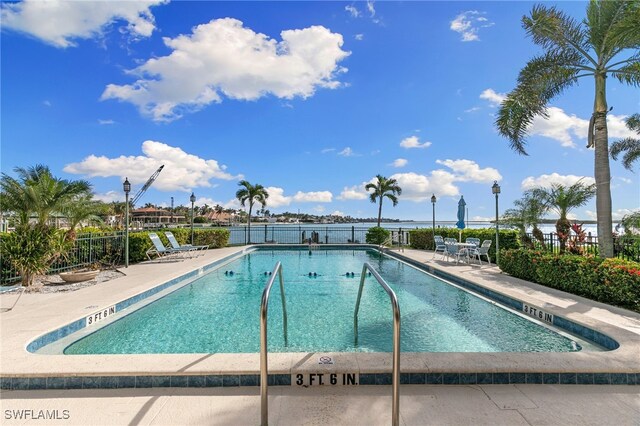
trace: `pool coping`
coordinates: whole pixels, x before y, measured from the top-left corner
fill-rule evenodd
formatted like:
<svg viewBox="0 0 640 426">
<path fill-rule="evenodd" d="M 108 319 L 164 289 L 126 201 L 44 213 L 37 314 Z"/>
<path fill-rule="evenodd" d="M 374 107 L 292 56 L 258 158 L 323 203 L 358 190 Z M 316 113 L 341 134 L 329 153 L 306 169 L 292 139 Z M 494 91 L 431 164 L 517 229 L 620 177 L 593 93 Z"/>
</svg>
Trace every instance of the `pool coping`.
<svg viewBox="0 0 640 426">
<path fill-rule="evenodd" d="M 640 335 L 640 315 L 627 311 L 611 308 L 565 293 L 554 291 L 504 275 L 486 267 L 480 268 L 485 278 L 472 277 L 475 284 L 511 298 L 535 286 L 537 294 L 528 303 L 553 314 L 599 331 L 621 343 L 619 348 L 605 352 L 547 353 L 403 353 L 401 359 L 401 382 L 416 384 L 499 384 L 503 383 L 580 384 L 640 384 Z M 162 354 L 140 355 L 42 355 L 29 353 L 25 348 L 35 338 L 77 320 L 79 307 L 59 313 L 51 303 L 37 306 L 44 311 L 42 323 L 35 324 L 27 311 L 19 308 L 0 317 L 3 336 L 11 335 L 0 344 L 0 389 L 47 389 L 76 388 L 254 386 L 259 385 L 259 354 Z M 274 353 L 269 355 L 270 383 L 274 385 L 291 385 L 291 374 L 305 374 L 358 373 L 360 384 L 390 384 L 391 353 Z M 92 291 L 103 296 L 103 307 L 115 304 L 125 296 L 134 297 L 139 293 L 126 287 L 135 281 L 136 290 L 149 291 L 181 276 L 199 271 L 252 248 L 250 246 L 211 250 L 201 259 L 185 260 L 178 269 L 152 264 L 134 265 L 130 274 L 118 280 L 116 292 Z M 467 269 L 478 273 L 478 269 L 429 260 L 432 253 L 416 250 L 406 250 L 403 254 L 393 251 L 391 255 L 433 273 L 455 281 L 470 281 Z M 630 330 L 598 319 L 594 308 L 608 310 L 610 316 L 620 315 L 631 325 Z M 553 297 L 542 300 L 545 290 L 571 302 L 571 310 L 552 304 Z M 334 365 L 318 365 L 318 358 L 323 355 L 332 356 Z M 81 299 L 84 294 L 80 291 L 67 295 L 71 299 Z M 64 300 L 67 306 L 81 305 L 83 301 Z M 157 269 L 163 269 L 168 274 L 160 274 Z"/>
</svg>

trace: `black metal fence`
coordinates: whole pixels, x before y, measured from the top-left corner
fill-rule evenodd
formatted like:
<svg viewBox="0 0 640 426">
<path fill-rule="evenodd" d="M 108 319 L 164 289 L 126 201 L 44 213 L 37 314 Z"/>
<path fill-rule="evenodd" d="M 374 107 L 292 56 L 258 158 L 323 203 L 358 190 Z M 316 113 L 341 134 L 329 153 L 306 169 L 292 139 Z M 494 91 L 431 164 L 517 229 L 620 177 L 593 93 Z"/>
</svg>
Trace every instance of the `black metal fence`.
<svg viewBox="0 0 640 426">
<path fill-rule="evenodd" d="M 101 233 L 79 234 L 74 244 L 74 246 L 66 256 L 57 260 L 51 267 L 48 272 L 49 274 L 82 267 L 98 264 L 102 266 L 112 266 L 119 265 L 124 258 L 125 235 L 123 231 Z M 20 279 L 19 272 L 15 270 L 3 255 L 0 259 L 0 282 L 4 283 L 16 281 Z"/>
<path fill-rule="evenodd" d="M 302 226 L 254 225 L 249 232 L 247 227 L 229 227 L 230 234 L 229 245 L 244 245 L 250 243 L 257 244 L 268 243 L 291 244 L 304 244 L 310 241 L 320 244 L 334 244 L 365 243 L 368 227 L 346 227 L 312 226 L 306 225 Z M 409 241 L 409 228 L 386 228 L 391 234 L 393 244 L 407 245 Z"/>
<path fill-rule="evenodd" d="M 626 260 L 640 262 L 640 237 L 634 237 L 623 235 L 621 236 L 614 236 L 614 256 Z M 589 254 L 598 255 L 598 236 L 587 235 L 583 241 L 576 241 L 571 238 L 567 241 L 567 246 L 575 245 L 583 254 Z M 546 250 L 556 253 L 560 250 L 560 241 L 556 233 L 544 234 L 544 245 Z M 526 235 L 534 241 L 538 241 L 529 233 Z"/>
</svg>

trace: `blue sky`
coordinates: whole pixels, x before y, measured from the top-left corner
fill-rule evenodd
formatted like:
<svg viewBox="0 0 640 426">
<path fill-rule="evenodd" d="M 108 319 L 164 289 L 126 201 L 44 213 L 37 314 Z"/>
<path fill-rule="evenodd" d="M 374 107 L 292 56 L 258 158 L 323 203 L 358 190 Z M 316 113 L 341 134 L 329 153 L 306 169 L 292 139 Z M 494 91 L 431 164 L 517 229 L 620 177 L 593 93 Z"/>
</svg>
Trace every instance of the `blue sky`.
<svg viewBox="0 0 640 426">
<path fill-rule="evenodd" d="M 495 201 L 490 189 L 495 179 L 501 184 L 500 206 L 503 211 L 529 187 L 555 182 L 570 184 L 581 177 L 593 180 L 593 151 L 585 148 L 587 127 L 593 103 L 593 81 L 586 79 L 550 104 L 550 119 L 533 122 L 527 156 L 518 156 L 495 130 L 494 121 L 498 103 L 515 85 L 519 69 L 539 51 L 521 28 L 520 20 L 534 4 L 526 2 L 60 2 L 2 3 L 1 98 L 1 170 L 10 175 L 14 167 L 47 164 L 58 177 L 90 180 L 98 199 L 123 201 L 122 182 L 128 176 L 136 191 L 161 164 L 166 165 L 155 184 L 138 203 L 187 204 L 192 190 L 201 204 L 239 207 L 234 198 L 239 178 L 264 185 L 269 191 L 268 210 L 374 217 L 378 211 L 368 200 L 363 186 L 377 174 L 397 178 L 404 191 L 396 208 L 386 203 L 382 215 L 400 219 L 431 220 L 431 194 L 438 196 L 437 219 L 455 221 L 457 201 L 464 194 L 472 221 L 494 217 Z M 609 129 L 611 140 L 629 135 L 622 118 L 640 110 L 640 91 L 608 79 Z M 611 161 L 611 182 L 614 220 L 640 206 L 639 176 Z M 557 7 L 582 20 L 586 2 L 559 2 Z M 580 219 L 595 219 L 595 201 L 573 213 Z"/>
</svg>

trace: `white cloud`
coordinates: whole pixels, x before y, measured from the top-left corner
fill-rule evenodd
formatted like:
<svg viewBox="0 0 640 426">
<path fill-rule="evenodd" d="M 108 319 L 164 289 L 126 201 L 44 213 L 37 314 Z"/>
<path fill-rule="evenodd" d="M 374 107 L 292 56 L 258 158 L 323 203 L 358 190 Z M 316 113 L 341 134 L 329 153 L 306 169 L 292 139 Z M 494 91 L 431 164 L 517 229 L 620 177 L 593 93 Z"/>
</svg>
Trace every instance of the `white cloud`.
<svg viewBox="0 0 640 426">
<path fill-rule="evenodd" d="M 313 209 L 316 213 L 321 214 L 326 210 L 325 206 L 319 205 L 315 206 L 314 205 Z"/>
<path fill-rule="evenodd" d="M 419 140 L 417 136 L 412 136 L 404 139 L 400 142 L 400 146 L 404 148 L 410 149 L 413 148 L 428 148 L 433 143 L 426 141 L 420 144 Z"/>
<path fill-rule="evenodd" d="M 171 121 L 179 118 L 186 112 L 197 111 L 212 103 L 220 103 L 223 97 L 239 100 L 255 100 L 268 95 L 283 99 L 308 98 L 319 88 L 336 89 L 342 85 L 335 77 L 347 70 L 337 64 L 351 53 L 342 50 L 343 37 L 322 26 L 313 26 L 299 30 L 286 30 L 281 32 L 282 41 L 277 41 L 243 26 L 242 22 L 230 17 L 211 21 L 193 28 L 192 34 L 164 38 L 164 44 L 173 51 L 168 55 L 150 59 L 127 73 L 139 77 L 134 83 L 124 85 L 108 84 L 100 99 L 115 99 L 132 103 L 138 107 L 142 114 L 149 116 L 155 121 Z"/>
<path fill-rule="evenodd" d="M 376 13 L 374 5 L 374 1 L 370 0 L 367 0 L 366 5 L 370 15 L 372 18 L 376 15 Z"/>
<path fill-rule="evenodd" d="M 93 196 L 94 199 L 100 201 L 107 203 L 116 202 L 124 202 L 125 198 L 122 191 L 109 191 L 105 193 L 94 193 Z"/>
<path fill-rule="evenodd" d="M 50 107 L 52 106 L 52 103 L 48 100 L 45 100 L 41 103 L 45 106 Z"/>
<path fill-rule="evenodd" d="M 333 194 L 329 191 L 305 192 L 298 191 L 293 197 L 293 200 L 297 202 L 316 202 L 327 203 L 332 201 Z"/>
<path fill-rule="evenodd" d="M 465 42 L 472 41 L 480 41 L 478 34 L 479 29 L 493 26 L 495 24 L 489 21 L 486 17 L 482 16 L 487 13 L 474 10 L 471 10 L 460 13 L 455 19 L 450 22 L 450 29 L 462 35 L 461 41 Z"/>
<path fill-rule="evenodd" d="M 345 10 L 349 13 L 351 17 L 357 18 L 361 16 L 361 13 L 355 6 L 351 5 L 347 5 L 346 7 L 345 5 Z"/>
<path fill-rule="evenodd" d="M 465 113 L 472 113 L 477 111 L 481 109 L 480 107 L 474 106 L 474 107 L 464 110 Z"/>
<path fill-rule="evenodd" d="M 367 199 L 368 195 L 364 188 L 365 188 L 366 182 L 364 182 L 360 185 L 356 185 L 349 187 L 345 187 L 341 193 L 337 198 L 340 200 L 360 200 Z"/>
<path fill-rule="evenodd" d="M 624 183 L 627 184 L 631 184 L 632 182 L 632 180 L 628 178 L 620 177 L 615 177 Z"/>
<path fill-rule="evenodd" d="M 595 178 L 590 177 L 571 175 L 561 175 L 555 172 L 551 174 L 544 174 L 537 177 L 530 176 L 524 179 L 521 183 L 521 189 L 524 191 L 538 187 L 550 188 L 552 184 L 556 184 L 566 186 L 571 186 L 581 179 L 583 183 L 587 185 L 595 183 Z"/>
<path fill-rule="evenodd" d="M 115 121 L 111 119 L 105 119 L 107 120 L 99 119 L 98 118 L 98 123 L 101 125 L 110 125 L 115 124 Z"/>
<path fill-rule="evenodd" d="M 324 148 L 326 149 L 322 149 L 321 152 L 323 154 L 336 151 L 336 149 L 334 148 Z"/>
<path fill-rule="evenodd" d="M 629 129 L 626 125 L 624 120 L 628 117 L 624 115 L 615 116 L 617 115 L 609 114 L 607 116 L 607 120 L 608 136 L 611 138 L 625 138 L 630 137 L 637 138 L 637 134 Z M 586 132 L 588 135 L 588 126 Z"/>
<path fill-rule="evenodd" d="M 407 159 L 399 158 L 397 159 L 395 159 L 391 165 L 394 167 L 399 168 L 405 167 L 408 163 L 408 161 Z"/>
<path fill-rule="evenodd" d="M 10 29 L 30 35 L 56 47 L 63 48 L 76 46 L 76 39 L 87 39 L 102 36 L 109 26 L 118 21 L 124 21 L 128 24 L 122 30 L 136 38 L 150 36 L 155 28 L 154 21 L 150 8 L 154 6 L 166 3 L 166 0 L 128 1 L 76 1 L 54 0 L 45 1 L 31 0 L 27 0 L 17 3 L 2 3 L 1 18 L 3 29 Z"/>
<path fill-rule="evenodd" d="M 480 99 L 488 100 L 491 106 L 498 106 L 507 98 L 506 94 L 498 93 L 493 90 L 494 89 L 489 88 L 484 90 L 480 95 Z"/>
<path fill-rule="evenodd" d="M 347 157 L 355 156 L 356 155 L 353 150 L 349 147 L 347 147 L 345 148 L 336 155 Z"/>
<path fill-rule="evenodd" d="M 344 212 L 336 210 L 337 211 L 332 212 L 331 215 L 332 216 L 344 217 L 345 216 Z"/>
<path fill-rule="evenodd" d="M 616 221 L 620 221 L 623 217 L 634 212 L 636 210 L 628 209 L 618 209 L 614 211 L 612 211 L 612 220 Z M 597 220 L 597 214 L 595 211 L 587 210 L 585 212 L 588 219 L 595 220 Z"/>
<path fill-rule="evenodd" d="M 459 194 L 459 190 L 453 183 L 456 177 L 452 174 L 442 170 L 435 170 L 428 176 L 423 175 L 412 172 L 395 174 L 389 177 L 397 180 L 398 184 L 402 189 L 401 199 L 417 202 L 422 202 L 430 199 L 431 195 L 435 193 L 439 196 L 454 196 Z"/>
<path fill-rule="evenodd" d="M 163 191 L 180 191 L 189 192 L 198 187 L 211 187 L 210 179 L 234 180 L 242 178 L 242 174 L 235 176 L 226 172 L 226 166 L 220 164 L 215 160 L 211 159 L 207 160 L 185 152 L 180 148 L 170 146 L 161 142 L 147 140 L 142 145 L 143 156 L 122 156 L 115 158 L 109 158 L 102 156 L 90 155 L 80 162 L 67 164 L 63 170 L 68 173 L 85 175 L 91 177 L 103 177 L 118 176 L 122 178 L 127 177 L 134 187 L 134 194 L 161 165 L 165 166 L 153 184 L 153 188 Z"/>
<path fill-rule="evenodd" d="M 502 180 L 502 177 L 496 169 L 489 167 L 481 169 L 479 165 L 473 161 L 464 159 L 452 160 L 449 159 L 445 160 L 436 160 L 436 163 L 450 168 L 456 173 L 455 178 L 456 181 L 484 183 L 489 183 Z"/>
<path fill-rule="evenodd" d="M 266 190 L 269 195 L 267 202 L 267 206 L 275 208 L 283 206 L 288 206 L 291 202 L 291 196 L 284 196 L 284 189 L 277 187 L 265 187 Z"/>
<path fill-rule="evenodd" d="M 355 40 L 360 41 L 362 41 L 364 38 L 364 34 L 357 34 L 355 35 L 354 36 Z"/>
</svg>

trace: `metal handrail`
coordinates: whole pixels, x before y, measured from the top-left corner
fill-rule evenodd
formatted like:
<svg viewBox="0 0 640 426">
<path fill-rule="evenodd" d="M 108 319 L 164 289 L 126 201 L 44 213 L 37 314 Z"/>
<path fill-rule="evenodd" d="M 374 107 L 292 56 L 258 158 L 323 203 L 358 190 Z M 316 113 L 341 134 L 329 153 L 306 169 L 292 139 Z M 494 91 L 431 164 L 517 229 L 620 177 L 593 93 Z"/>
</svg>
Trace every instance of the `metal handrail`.
<svg viewBox="0 0 640 426">
<path fill-rule="evenodd" d="M 261 302 L 260 318 L 260 376 L 261 398 L 261 425 L 265 426 L 268 425 L 268 377 L 267 354 L 267 316 L 270 291 L 277 274 L 279 278 L 283 312 L 283 326 L 285 346 L 288 345 L 287 328 L 287 315 L 284 288 L 284 283 L 282 273 L 282 266 L 279 260 L 272 271 L 271 276 L 264 289 Z"/>
<path fill-rule="evenodd" d="M 373 267 L 369 263 L 365 262 L 363 266 L 354 316 L 354 345 L 358 346 L 358 315 L 361 298 L 367 270 L 371 273 L 389 296 L 393 310 L 394 319 L 393 334 L 393 359 L 392 382 L 392 426 L 399 426 L 399 403 L 400 349 L 400 310 L 397 298 L 395 293 Z"/>
</svg>

